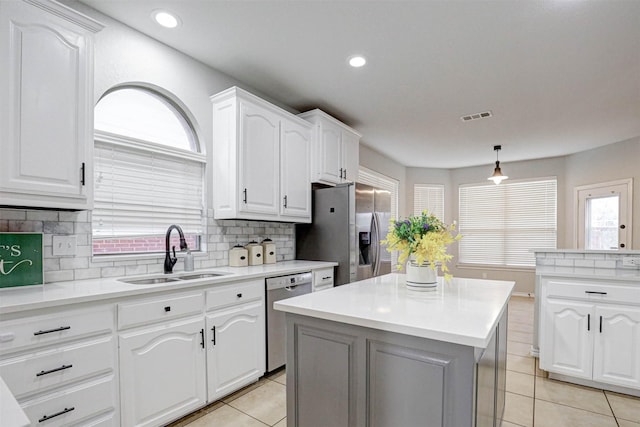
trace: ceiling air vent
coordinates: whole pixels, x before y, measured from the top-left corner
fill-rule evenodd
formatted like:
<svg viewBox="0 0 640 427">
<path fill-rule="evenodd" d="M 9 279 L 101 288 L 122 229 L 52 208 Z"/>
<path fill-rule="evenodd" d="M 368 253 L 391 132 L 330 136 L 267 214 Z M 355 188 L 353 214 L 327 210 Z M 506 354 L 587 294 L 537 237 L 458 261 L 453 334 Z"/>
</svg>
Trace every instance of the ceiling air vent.
<svg viewBox="0 0 640 427">
<path fill-rule="evenodd" d="M 492 117 L 492 115 L 491 111 L 484 111 L 486 112 L 481 112 L 463 116 L 461 116 L 461 120 L 467 122 L 465 121 L 469 121 L 481 119 Z"/>
</svg>

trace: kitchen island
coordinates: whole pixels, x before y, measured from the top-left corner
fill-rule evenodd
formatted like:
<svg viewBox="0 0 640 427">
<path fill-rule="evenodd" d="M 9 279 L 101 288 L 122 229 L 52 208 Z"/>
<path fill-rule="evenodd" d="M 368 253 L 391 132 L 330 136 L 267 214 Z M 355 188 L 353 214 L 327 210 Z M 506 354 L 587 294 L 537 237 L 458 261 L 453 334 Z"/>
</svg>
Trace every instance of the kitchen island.
<svg viewBox="0 0 640 427">
<path fill-rule="evenodd" d="M 455 278 L 448 282 L 440 281 L 436 290 L 421 292 L 408 290 L 404 285 L 405 275 L 389 274 L 320 292 L 275 302 L 275 309 L 287 312 L 287 417 L 289 425 L 309 427 L 320 426 L 437 426 L 463 427 L 499 425 L 504 406 L 506 366 L 507 305 L 515 282 Z"/>
</svg>

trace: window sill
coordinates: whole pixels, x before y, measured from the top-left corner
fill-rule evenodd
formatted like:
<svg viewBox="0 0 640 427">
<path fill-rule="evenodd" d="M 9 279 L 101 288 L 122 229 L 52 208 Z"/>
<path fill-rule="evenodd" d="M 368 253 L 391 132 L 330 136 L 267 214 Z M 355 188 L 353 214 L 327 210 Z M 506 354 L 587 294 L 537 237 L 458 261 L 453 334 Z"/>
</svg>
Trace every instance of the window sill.
<svg viewBox="0 0 640 427">
<path fill-rule="evenodd" d="M 107 262 L 128 261 L 151 260 L 163 261 L 165 257 L 165 253 L 141 253 L 139 254 L 116 254 L 96 255 L 92 255 L 92 262 Z M 208 253 L 203 251 L 193 251 L 192 254 L 195 258 L 204 258 L 208 256 Z M 182 259 L 186 254 L 186 252 L 176 252 L 177 259 Z"/>
</svg>

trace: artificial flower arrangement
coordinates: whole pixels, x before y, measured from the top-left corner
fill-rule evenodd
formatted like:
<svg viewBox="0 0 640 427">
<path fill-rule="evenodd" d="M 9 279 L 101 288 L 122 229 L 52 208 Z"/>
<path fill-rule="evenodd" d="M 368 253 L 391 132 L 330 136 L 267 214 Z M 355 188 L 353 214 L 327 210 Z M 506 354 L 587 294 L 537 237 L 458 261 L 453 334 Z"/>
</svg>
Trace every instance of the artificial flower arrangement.
<svg viewBox="0 0 640 427">
<path fill-rule="evenodd" d="M 391 220 L 389 231 L 385 239 L 381 243 L 386 245 L 389 252 L 396 250 L 400 252 L 398 260 L 398 269 L 402 268 L 411 255 L 415 256 L 416 265 L 422 265 L 426 262 L 430 263 L 430 267 L 436 271 L 437 263 L 441 264 L 442 271 L 446 280 L 451 278 L 446 264 L 453 256 L 447 253 L 447 246 L 463 237 L 459 234 L 454 235 L 456 227 L 455 222 L 448 226 L 439 219 L 425 210 L 418 216 L 411 216 L 404 221 Z"/>
</svg>

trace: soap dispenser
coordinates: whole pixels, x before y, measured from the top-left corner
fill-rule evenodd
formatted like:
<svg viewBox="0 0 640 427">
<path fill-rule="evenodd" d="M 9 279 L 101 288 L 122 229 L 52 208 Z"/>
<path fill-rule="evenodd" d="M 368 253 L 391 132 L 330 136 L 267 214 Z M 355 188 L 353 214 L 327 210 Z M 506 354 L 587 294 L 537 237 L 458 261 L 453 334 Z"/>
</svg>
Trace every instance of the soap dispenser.
<svg viewBox="0 0 640 427">
<path fill-rule="evenodd" d="M 189 272 L 194 271 L 194 259 L 193 255 L 189 249 L 187 249 L 187 252 L 184 258 L 184 271 Z"/>
</svg>

